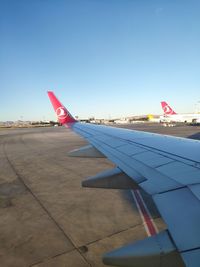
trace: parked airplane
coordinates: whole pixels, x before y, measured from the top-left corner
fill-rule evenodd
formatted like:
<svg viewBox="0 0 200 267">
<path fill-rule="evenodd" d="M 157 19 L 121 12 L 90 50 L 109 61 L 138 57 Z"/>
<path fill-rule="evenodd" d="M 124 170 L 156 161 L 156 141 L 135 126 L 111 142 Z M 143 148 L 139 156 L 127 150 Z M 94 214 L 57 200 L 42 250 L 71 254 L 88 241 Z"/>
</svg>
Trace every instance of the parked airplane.
<svg viewBox="0 0 200 267">
<path fill-rule="evenodd" d="M 167 230 L 138 242 L 131 244 L 105 254 L 103 257 L 103 262 L 108 265 L 134 267 L 184 267 L 199 267 L 200 263 L 200 151 L 200 141 L 168 136 L 145 132 L 136 131 L 105 126 L 88 124 L 77 122 L 74 118 L 55 96 L 53 92 L 48 92 L 48 94 L 58 118 L 61 123 L 86 139 L 91 144 L 71 152 L 70 155 L 76 157 L 106 157 L 116 165 L 114 169 L 105 171 L 94 176 L 82 182 L 82 186 L 86 187 L 107 188 L 130 189 L 141 188 L 151 195 L 160 213 L 167 225 Z"/>
<path fill-rule="evenodd" d="M 200 122 L 200 114 L 196 113 L 181 114 L 177 114 L 165 101 L 162 101 L 161 104 L 162 108 L 164 112 L 164 115 L 162 116 L 160 116 L 161 121 L 164 122 L 181 122 L 188 123 L 195 122 L 193 123 Z"/>
</svg>

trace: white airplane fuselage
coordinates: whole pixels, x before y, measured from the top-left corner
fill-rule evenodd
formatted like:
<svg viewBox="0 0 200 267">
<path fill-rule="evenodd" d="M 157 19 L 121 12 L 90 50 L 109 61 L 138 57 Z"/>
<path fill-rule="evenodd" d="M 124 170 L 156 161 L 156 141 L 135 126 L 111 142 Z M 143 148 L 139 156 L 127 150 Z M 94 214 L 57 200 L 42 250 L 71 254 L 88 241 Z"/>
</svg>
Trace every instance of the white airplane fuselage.
<svg viewBox="0 0 200 267">
<path fill-rule="evenodd" d="M 200 114 L 175 114 L 171 115 L 166 115 L 160 116 L 161 123 L 162 122 L 183 122 L 187 123 L 196 122 L 200 122 Z"/>
</svg>

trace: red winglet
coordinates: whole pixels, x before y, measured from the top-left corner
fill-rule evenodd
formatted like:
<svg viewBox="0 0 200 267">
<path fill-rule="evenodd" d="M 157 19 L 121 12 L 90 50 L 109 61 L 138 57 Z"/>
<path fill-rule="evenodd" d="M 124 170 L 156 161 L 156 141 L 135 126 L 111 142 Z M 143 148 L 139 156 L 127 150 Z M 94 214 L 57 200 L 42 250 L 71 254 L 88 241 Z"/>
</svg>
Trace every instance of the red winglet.
<svg viewBox="0 0 200 267">
<path fill-rule="evenodd" d="M 70 123 L 72 123 L 77 122 L 69 112 L 56 97 L 52 91 L 49 91 L 47 92 L 50 100 L 56 113 L 58 119 L 61 124 Z"/>
<path fill-rule="evenodd" d="M 163 110 L 165 115 L 174 115 L 177 113 L 164 101 L 162 101 L 161 104 Z"/>
</svg>

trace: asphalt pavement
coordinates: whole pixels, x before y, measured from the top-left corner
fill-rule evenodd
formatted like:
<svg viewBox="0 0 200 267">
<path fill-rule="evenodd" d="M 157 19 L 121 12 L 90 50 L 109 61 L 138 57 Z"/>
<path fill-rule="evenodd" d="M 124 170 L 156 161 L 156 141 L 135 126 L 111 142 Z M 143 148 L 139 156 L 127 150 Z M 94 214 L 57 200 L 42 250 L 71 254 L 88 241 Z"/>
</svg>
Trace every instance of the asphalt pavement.
<svg viewBox="0 0 200 267">
<path fill-rule="evenodd" d="M 113 249 L 146 237 L 146 233 L 130 190 L 113 190 L 81 188 L 81 181 L 99 172 L 113 167 L 112 163 L 105 159 L 70 158 L 67 154 L 70 150 L 86 145 L 86 141 L 74 133 L 62 127 L 49 127 L 45 128 L 0 130 L 0 253 L 0 261 L 2 267 L 20 267 L 27 266 L 42 267 L 46 266 L 73 267 L 84 267 L 89 266 L 100 267 L 104 266 L 101 260 L 102 254 Z M 200 127 L 184 126 L 165 128 L 160 125 L 151 124 L 143 125 L 129 125 L 123 126 L 138 130 L 142 130 L 193 138 L 199 139 Z M 165 226 L 150 197 L 142 192 L 157 227 L 162 230 Z"/>
</svg>

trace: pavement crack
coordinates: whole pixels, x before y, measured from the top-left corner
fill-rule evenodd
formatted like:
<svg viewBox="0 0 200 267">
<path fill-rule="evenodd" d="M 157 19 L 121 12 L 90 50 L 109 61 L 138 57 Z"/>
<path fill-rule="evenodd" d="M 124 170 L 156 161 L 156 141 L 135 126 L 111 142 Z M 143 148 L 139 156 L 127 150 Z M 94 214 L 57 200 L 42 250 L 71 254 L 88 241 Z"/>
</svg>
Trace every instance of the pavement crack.
<svg viewBox="0 0 200 267">
<path fill-rule="evenodd" d="M 15 174 L 17 178 L 24 186 L 27 190 L 37 202 L 46 213 L 52 221 L 61 232 L 63 235 L 72 246 L 80 255 L 89 266 L 92 266 L 88 261 L 84 255 L 80 252 L 78 248 L 72 240 L 68 236 L 63 229 L 59 224 L 54 218 L 48 210 L 40 200 L 37 196 L 25 182 L 21 175 L 19 173 L 10 159 L 7 153 L 6 148 L 6 143 L 3 143 L 3 150 L 5 157 L 11 168 Z"/>
<path fill-rule="evenodd" d="M 144 226 L 143 225 L 142 223 L 138 223 L 138 224 L 133 225 L 124 229 L 117 231 L 106 236 L 102 238 L 97 239 L 93 241 L 87 243 L 83 246 L 89 246 L 96 243 L 104 240 L 108 238 L 112 237 L 116 235 L 127 231 L 138 227 L 140 226 Z"/>
<path fill-rule="evenodd" d="M 77 249 L 73 249 L 69 251 L 65 251 L 61 253 L 59 253 L 51 257 L 45 258 L 41 260 L 30 265 L 29 266 L 29 267 L 33 267 L 44 262 L 44 261 L 56 258 L 66 254 L 66 255 L 74 251 L 77 251 Z M 86 260 L 86 263 L 89 265 L 87 266 L 93 267 L 90 263 Z M 84 259 L 84 256 L 83 257 Z"/>
</svg>

